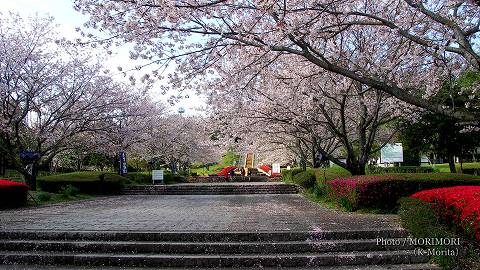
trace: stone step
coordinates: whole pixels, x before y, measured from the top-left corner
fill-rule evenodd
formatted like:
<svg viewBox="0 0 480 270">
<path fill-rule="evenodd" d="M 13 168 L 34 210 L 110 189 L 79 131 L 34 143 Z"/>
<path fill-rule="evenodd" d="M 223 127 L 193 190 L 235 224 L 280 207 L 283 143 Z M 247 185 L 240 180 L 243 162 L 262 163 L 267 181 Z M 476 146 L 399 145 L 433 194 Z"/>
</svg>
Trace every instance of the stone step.
<svg viewBox="0 0 480 270">
<path fill-rule="evenodd" d="M 347 266 L 337 266 L 329 267 L 331 266 L 309 267 L 292 267 L 294 268 L 287 267 L 281 269 L 283 270 L 441 270 L 441 268 L 430 264 L 398 264 L 396 265 L 389 264 L 385 265 Z M 44 266 L 41 267 L 42 270 L 115 270 L 119 269 L 118 267 L 106 266 Z M 0 265 L 0 270 L 37 270 L 39 269 L 38 265 Z M 121 270 L 156 270 L 160 269 L 165 270 L 178 270 L 179 268 L 157 268 L 143 267 L 139 268 L 135 267 L 122 267 Z M 253 269 L 270 270 L 276 270 L 279 268 L 261 267 L 250 267 L 246 268 L 240 267 L 230 268 L 233 270 L 249 270 Z M 200 268 L 195 267 L 191 268 L 180 268 L 185 270 L 209 270 L 213 268 Z"/>
<path fill-rule="evenodd" d="M 398 241 L 399 245 L 383 245 L 375 239 L 363 239 L 359 240 L 312 241 L 265 242 L 165 242 L 143 241 L 95 241 L 23 240 L 0 240 L 0 250 L 7 251 L 52 251 L 85 252 L 96 253 L 94 252 L 111 253 L 119 252 L 122 253 L 152 253 L 173 254 L 177 253 L 192 254 L 253 254 L 266 253 L 270 254 L 281 253 L 301 253 L 336 252 L 361 251 L 403 250 L 415 248 L 410 243 L 402 241 L 404 239 L 389 239 Z"/>
<path fill-rule="evenodd" d="M 46 252 L 22 252 L 16 251 L 12 252 L 4 251 L 0 251 L 0 262 L 4 264 L 16 264 L 21 263 L 26 264 L 49 265 L 82 265 L 115 266 L 179 267 L 271 267 L 339 266 L 354 265 L 408 264 L 424 263 L 428 262 L 429 257 L 415 255 L 413 250 L 400 250 L 402 251 L 335 252 L 318 254 L 314 253 L 290 254 L 277 254 L 273 255 L 269 254 L 216 255 L 204 254 L 200 255 L 182 254 L 120 254 L 86 253 Z"/>
<path fill-rule="evenodd" d="M 0 239 L 7 240 L 56 240 L 95 241 L 145 241 L 168 242 L 270 242 L 303 241 L 338 240 L 373 239 L 380 239 L 401 238 L 408 237 L 407 231 L 401 228 L 380 228 L 376 230 L 343 230 L 309 231 L 261 231 L 251 232 L 247 231 L 237 232 L 218 232 L 214 231 L 210 232 L 206 231 L 202 232 L 195 231 L 169 232 L 146 232 L 124 231 L 0 231 Z"/>
</svg>

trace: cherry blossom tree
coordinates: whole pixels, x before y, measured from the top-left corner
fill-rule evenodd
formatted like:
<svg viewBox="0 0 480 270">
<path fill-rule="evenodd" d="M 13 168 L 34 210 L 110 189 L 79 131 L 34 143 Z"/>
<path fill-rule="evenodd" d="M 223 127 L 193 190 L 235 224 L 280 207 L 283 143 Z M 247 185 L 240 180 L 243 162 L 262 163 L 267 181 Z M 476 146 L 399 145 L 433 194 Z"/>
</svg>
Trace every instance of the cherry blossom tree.
<svg viewBox="0 0 480 270">
<path fill-rule="evenodd" d="M 75 7 L 80 11 L 91 16 L 87 27 L 109 32 L 111 37 L 101 39 L 101 43 L 107 46 L 113 43 L 132 42 L 136 44 L 131 56 L 160 64 L 160 71 L 167 64 L 173 62 L 177 65 L 177 72 L 169 75 L 170 84 L 177 89 L 193 88 L 211 72 L 211 76 L 217 76 L 232 60 L 241 59 L 245 65 L 234 71 L 246 70 L 251 63 L 273 66 L 278 69 L 292 68 L 295 62 L 278 61 L 287 55 L 307 62 L 318 69 L 308 68 L 314 72 L 321 70 L 338 74 L 369 88 L 377 90 L 410 104 L 438 113 L 452 116 L 463 121 L 478 122 L 479 116 L 477 112 L 433 102 L 429 97 L 436 93 L 445 79 L 450 80 L 466 70 L 480 71 L 479 43 L 480 7 L 471 1 L 451 0 L 423 1 L 415 0 L 361 1 L 331 0 L 309 1 L 208 1 L 186 0 L 177 1 L 123 0 L 75 0 Z M 475 101 L 479 99 L 478 88 L 463 93 Z M 155 72 L 156 77 L 163 78 L 163 72 Z"/>
<path fill-rule="evenodd" d="M 157 114 L 154 121 L 143 133 L 143 141 L 135 145 L 133 151 L 150 161 L 158 162 L 170 168 L 175 173 L 181 170 L 186 171 L 192 162 L 197 162 L 205 163 L 218 160 L 221 154 L 222 148 L 212 140 L 210 130 L 206 128 L 206 119 L 200 116 L 185 116 L 174 114 L 169 114 L 161 115 Z"/>
<path fill-rule="evenodd" d="M 48 163 L 59 153 L 75 147 L 81 135 L 106 130 L 111 127 L 110 120 L 122 116 L 115 110 L 125 104 L 126 89 L 113 81 L 107 71 L 99 64 L 92 60 L 88 54 L 56 36 L 52 23 L 52 19 L 30 18 L 28 22 L 17 15 L 11 14 L 7 16 L 0 14 L 0 84 L 1 96 L 0 138 L 3 150 L 16 169 L 25 176 L 31 189 L 36 190 L 37 167 Z M 31 166 L 27 169 L 18 154 L 27 150 L 36 153 Z"/>
<path fill-rule="evenodd" d="M 215 78 L 202 88 L 212 89 L 209 102 L 212 107 L 212 114 L 217 121 L 219 127 L 224 127 L 219 132 L 234 141 L 241 141 L 245 148 L 262 149 L 266 144 L 275 150 L 271 145 L 276 144 L 295 153 L 306 167 L 307 163 L 314 167 L 318 166 L 318 155 L 324 157 L 355 174 L 364 174 L 366 165 L 372 154 L 376 152 L 381 145 L 388 142 L 395 133 L 385 127 L 404 112 L 412 112 L 411 106 L 400 103 L 388 94 L 347 78 L 326 72 L 318 72 L 314 76 L 308 62 L 289 58 L 285 61 L 295 62 L 295 68 L 280 70 L 272 66 L 257 68 L 250 64 L 250 69 L 246 69 L 233 75 Z M 236 70 L 235 62 L 231 61 L 229 69 Z M 253 69 L 258 71 L 255 76 L 251 75 Z M 231 74 L 227 69 L 225 74 Z"/>
</svg>

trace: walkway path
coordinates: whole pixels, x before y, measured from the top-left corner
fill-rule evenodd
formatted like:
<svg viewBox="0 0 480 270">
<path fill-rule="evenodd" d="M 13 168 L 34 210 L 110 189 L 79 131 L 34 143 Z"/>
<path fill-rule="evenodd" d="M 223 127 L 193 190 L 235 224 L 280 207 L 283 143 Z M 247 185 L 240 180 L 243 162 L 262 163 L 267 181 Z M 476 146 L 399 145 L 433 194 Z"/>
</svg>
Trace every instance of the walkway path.
<svg viewBox="0 0 480 270">
<path fill-rule="evenodd" d="M 299 194 L 286 195 L 200 195 L 165 196 L 145 195 L 105 197 L 93 200 L 22 209 L 0 211 L 0 231 L 17 230 L 54 230 L 69 231 L 73 230 L 86 231 L 98 230 L 165 231 L 278 231 L 342 230 L 388 228 L 399 226 L 395 215 L 364 215 L 344 213 L 323 207 L 309 201 Z"/>
</svg>

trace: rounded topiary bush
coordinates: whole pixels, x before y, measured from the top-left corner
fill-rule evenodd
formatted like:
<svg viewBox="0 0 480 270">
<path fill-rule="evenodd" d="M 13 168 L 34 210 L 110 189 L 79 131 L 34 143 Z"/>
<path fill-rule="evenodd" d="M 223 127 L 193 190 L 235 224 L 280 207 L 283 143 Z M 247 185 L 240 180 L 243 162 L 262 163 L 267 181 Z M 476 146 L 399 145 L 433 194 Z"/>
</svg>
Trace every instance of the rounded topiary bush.
<svg viewBox="0 0 480 270">
<path fill-rule="evenodd" d="M 313 188 L 315 187 L 316 179 L 315 175 L 313 171 L 303 171 L 294 175 L 293 176 L 293 181 L 294 183 L 299 185 L 304 188 Z"/>
<path fill-rule="evenodd" d="M 288 170 L 284 170 L 282 171 L 282 175 L 283 181 L 287 182 L 293 182 L 293 177 L 297 174 L 302 172 L 304 171 L 300 168 L 293 168 L 295 169 Z"/>
</svg>

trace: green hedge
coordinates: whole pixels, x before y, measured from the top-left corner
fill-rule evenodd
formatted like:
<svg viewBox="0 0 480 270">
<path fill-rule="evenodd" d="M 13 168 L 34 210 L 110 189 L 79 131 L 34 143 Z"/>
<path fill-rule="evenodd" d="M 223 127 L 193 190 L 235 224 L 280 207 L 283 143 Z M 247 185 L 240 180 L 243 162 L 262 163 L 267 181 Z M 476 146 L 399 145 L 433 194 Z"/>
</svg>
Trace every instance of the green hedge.
<svg viewBox="0 0 480 270">
<path fill-rule="evenodd" d="M 38 179 L 38 185 L 41 190 L 54 193 L 58 193 L 66 186 L 70 185 L 78 189 L 81 193 L 90 194 L 112 194 L 119 193 L 123 188 L 128 179 L 117 174 L 100 172 L 74 172 L 72 173 L 60 174 L 42 177 Z"/>
<path fill-rule="evenodd" d="M 130 181 L 131 184 L 151 184 L 152 182 L 152 177 L 151 172 L 128 172 L 126 176 Z"/>
<path fill-rule="evenodd" d="M 347 204 L 351 206 L 351 210 L 355 210 L 363 208 L 373 208 L 391 211 L 396 209 L 398 205 L 397 202 L 401 197 L 405 197 L 422 190 L 462 185 L 480 185 L 480 177 L 472 175 L 443 173 L 417 173 L 413 174 L 388 174 L 378 175 L 356 176 L 328 181 L 325 187 L 327 190 L 324 192 L 332 199 L 343 205 Z"/>
<path fill-rule="evenodd" d="M 368 174 L 374 174 L 395 173 L 431 173 L 435 170 L 431 167 L 410 166 L 387 167 L 369 166 L 368 166 L 367 169 Z"/>
<path fill-rule="evenodd" d="M 152 184 L 152 176 L 151 172 L 132 172 L 134 173 L 129 173 L 125 176 L 130 180 L 129 184 L 136 184 L 145 185 Z M 186 177 L 181 175 L 173 175 L 172 173 L 168 171 L 164 171 L 164 183 L 167 184 L 179 183 L 186 182 Z"/>
<path fill-rule="evenodd" d="M 476 175 L 480 175 L 480 168 L 465 168 L 467 169 L 463 169 L 462 172 L 462 173 L 467 174 Z"/>
<path fill-rule="evenodd" d="M 294 168 L 290 170 L 283 170 L 281 171 L 282 175 L 282 179 L 284 182 L 291 183 L 293 182 L 293 176 L 294 176 L 299 173 L 304 172 L 301 168 Z"/>
<path fill-rule="evenodd" d="M 296 185 L 297 184 L 306 189 L 315 187 L 316 181 L 315 172 L 311 170 L 306 170 L 308 171 L 302 171 L 294 175 L 293 176 L 293 181 Z"/>
<path fill-rule="evenodd" d="M 457 228 L 444 226 L 439 218 L 430 204 L 421 200 L 406 197 L 399 200 L 400 205 L 398 213 L 401 218 L 402 226 L 407 229 L 414 239 L 437 239 L 456 238 L 461 237 L 462 241 L 461 246 L 449 245 L 433 245 L 425 246 L 424 248 L 434 249 L 440 252 L 432 257 L 433 261 L 438 264 L 444 269 L 480 269 L 480 257 L 478 251 L 478 244 L 473 241 L 466 239 L 460 235 L 456 234 Z M 441 255 L 442 251 L 461 249 L 457 256 Z"/>
</svg>

